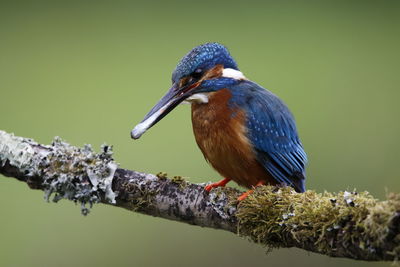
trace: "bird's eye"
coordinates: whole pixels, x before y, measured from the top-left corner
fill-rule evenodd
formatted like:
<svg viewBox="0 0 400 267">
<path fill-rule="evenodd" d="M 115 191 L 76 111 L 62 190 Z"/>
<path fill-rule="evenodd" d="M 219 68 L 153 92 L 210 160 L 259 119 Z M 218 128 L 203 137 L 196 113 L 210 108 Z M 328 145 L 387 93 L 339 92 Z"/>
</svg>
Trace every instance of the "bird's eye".
<svg viewBox="0 0 400 267">
<path fill-rule="evenodd" d="M 203 70 L 199 68 L 195 70 L 191 75 L 194 79 L 199 79 L 201 78 L 203 74 Z"/>
</svg>

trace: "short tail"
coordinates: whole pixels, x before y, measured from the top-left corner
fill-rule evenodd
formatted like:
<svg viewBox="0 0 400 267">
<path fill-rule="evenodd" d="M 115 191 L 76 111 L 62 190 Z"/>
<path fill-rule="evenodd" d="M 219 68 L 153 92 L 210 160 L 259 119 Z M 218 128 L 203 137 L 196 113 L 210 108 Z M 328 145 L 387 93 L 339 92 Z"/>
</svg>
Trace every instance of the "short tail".
<svg viewBox="0 0 400 267">
<path fill-rule="evenodd" d="M 294 174 L 291 178 L 292 185 L 291 185 L 295 190 L 296 192 L 301 193 L 302 193 L 306 191 L 305 184 L 305 174 L 303 173 L 297 173 L 299 172 L 295 173 Z"/>
</svg>

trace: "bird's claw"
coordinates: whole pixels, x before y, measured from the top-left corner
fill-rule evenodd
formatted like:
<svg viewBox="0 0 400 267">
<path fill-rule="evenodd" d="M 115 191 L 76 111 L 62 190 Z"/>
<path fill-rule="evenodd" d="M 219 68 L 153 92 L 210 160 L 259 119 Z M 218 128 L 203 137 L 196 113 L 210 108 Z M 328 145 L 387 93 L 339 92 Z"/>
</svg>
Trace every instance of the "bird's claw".
<svg viewBox="0 0 400 267">
<path fill-rule="evenodd" d="M 210 185 L 205 186 L 204 190 L 205 188 L 205 191 L 210 192 L 212 188 L 214 188 L 213 184 L 208 184 Z"/>
<path fill-rule="evenodd" d="M 239 201 L 241 201 L 248 197 L 248 195 L 249 195 L 255 190 L 249 190 L 240 195 L 237 199 Z"/>
<path fill-rule="evenodd" d="M 209 192 L 214 188 L 220 187 L 224 187 L 230 180 L 229 178 L 224 178 L 223 180 L 213 183 L 210 184 L 204 187 L 205 191 Z"/>
<path fill-rule="evenodd" d="M 248 197 L 250 194 L 254 192 L 254 189 L 250 189 L 252 190 L 249 190 L 240 195 L 237 199 L 239 201 L 241 201 Z M 254 186 L 252 187 L 255 188 L 260 186 L 265 185 L 265 181 L 260 181 Z"/>
</svg>

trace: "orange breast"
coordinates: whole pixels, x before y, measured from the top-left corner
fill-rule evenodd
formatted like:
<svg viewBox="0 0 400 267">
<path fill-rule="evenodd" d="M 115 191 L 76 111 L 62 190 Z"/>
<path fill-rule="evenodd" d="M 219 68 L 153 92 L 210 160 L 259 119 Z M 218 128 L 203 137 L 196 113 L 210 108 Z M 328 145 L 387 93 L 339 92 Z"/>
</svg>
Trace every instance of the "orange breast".
<svg viewBox="0 0 400 267">
<path fill-rule="evenodd" d="M 273 179 L 257 161 L 252 146 L 246 136 L 246 132 L 245 121 L 246 115 L 243 110 L 232 110 L 227 104 L 232 95 L 226 88 L 209 94 L 209 99 L 208 103 L 192 103 L 192 119 L 193 129 L 196 141 L 208 162 L 224 177 L 231 179 L 241 185 L 249 188 L 256 185 L 260 181 L 264 181 L 271 184 L 275 184 Z M 235 115 L 231 116 L 234 111 Z"/>
</svg>

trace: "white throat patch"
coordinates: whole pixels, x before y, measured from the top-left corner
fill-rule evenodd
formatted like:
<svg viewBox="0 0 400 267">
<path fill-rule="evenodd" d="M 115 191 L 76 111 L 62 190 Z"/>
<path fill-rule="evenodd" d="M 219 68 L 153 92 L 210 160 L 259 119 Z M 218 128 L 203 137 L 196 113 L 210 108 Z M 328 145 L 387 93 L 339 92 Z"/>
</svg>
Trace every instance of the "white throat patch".
<svg viewBox="0 0 400 267">
<path fill-rule="evenodd" d="M 243 74 L 243 73 L 238 70 L 237 70 L 230 68 L 224 68 L 222 72 L 222 77 L 231 78 L 239 80 L 247 79 L 246 78 Z"/>
<path fill-rule="evenodd" d="M 182 103 L 183 104 L 200 103 L 208 103 L 208 94 L 206 93 L 197 93 L 185 99 Z"/>
</svg>

